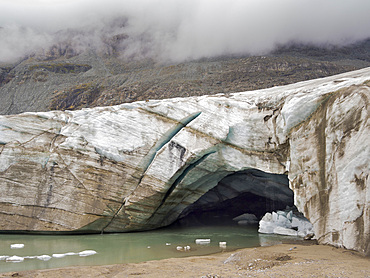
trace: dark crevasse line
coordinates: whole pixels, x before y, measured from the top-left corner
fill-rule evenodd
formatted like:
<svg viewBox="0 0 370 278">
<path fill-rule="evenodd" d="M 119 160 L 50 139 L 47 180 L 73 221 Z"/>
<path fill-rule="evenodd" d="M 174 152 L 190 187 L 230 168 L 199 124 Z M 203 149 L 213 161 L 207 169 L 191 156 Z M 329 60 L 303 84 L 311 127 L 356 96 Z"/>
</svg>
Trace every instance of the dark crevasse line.
<svg viewBox="0 0 370 278">
<path fill-rule="evenodd" d="M 150 150 L 142 161 L 140 167 L 139 165 L 139 169 L 143 169 L 141 177 L 139 180 L 138 184 L 140 184 L 141 180 L 145 174 L 145 173 L 153 161 L 158 151 L 161 149 L 169 142 L 185 127 L 191 122 L 199 116 L 202 112 L 198 112 L 193 114 L 192 114 L 185 118 L 179 121 L 179 123 L 174 127 L 167 131 L 156 143 Z"/>
<path fill-rule="evenodd" d="M 178 185 L 185 177 L 189 172 L 201 163 L 210 155 L 214 153 L 216 153 L 216 151 L 212 151 L 208 153 L 207 153 L 200 158 L 195 161 L 185 168 L 181 174 L 173 183 L 166 193 L 162 200 L 160 204 L 157 208 L 153 213 L 152 216 L 147 220 L 149 221 L 163 205 L 168 198 Z"/>
<path fill-rule="evenodd" d="M 141 173 L 142 173 L 135 188 L 128 197 L 125 198 L 120 206 L 112 217 L 108 224 L 102 229 L 102 233 L 108 227 L 109 227 L 120 211 L 122 210 L 130 196 L 137 188 L 141 182 L 146 172 L 153 161 L 158 151 L 161 149 L 169 142 L 185 127 L 191 122 L 197 118 L 202 112 L 201 111 L 192 114 L 180 120 L 176 126 L 170 129 L 165 133 L 162 136 L 150 150 L 141 162 L 138 168 Z"/>
</svg>

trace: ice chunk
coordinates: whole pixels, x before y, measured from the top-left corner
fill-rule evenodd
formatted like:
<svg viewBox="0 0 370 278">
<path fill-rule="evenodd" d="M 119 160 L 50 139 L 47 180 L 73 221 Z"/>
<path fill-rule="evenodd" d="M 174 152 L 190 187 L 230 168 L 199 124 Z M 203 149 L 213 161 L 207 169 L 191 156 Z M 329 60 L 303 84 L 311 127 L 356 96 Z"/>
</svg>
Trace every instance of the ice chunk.
<svg viewBox="0 0 370 278">
<path fill-rule="evenodd" d="M 62 258 L 66 256 L 66 254 L 52 254 L 52 257 L 57 258 Z"/>
<path fill-rule="evenodd" d="M 273 222 L 277 222 L 278 220 L 278 214 L 276 212 L 272 212 L 272 220 Z"/>
<path fill-rule="evenodd" d="M 298 236 L 297 231 L 294 230 L 289 228 L 282 227 L 276 226 L 278 227 L 275 227 L 273 232 L 275 233 L 273 234 L 283 235 L 294 236 Z"/>
<path fill-rule="evenodd" d="M 272 214 L 270 213 L 266 213 L 261 220 L 268 222 L 271 222 L 272 220 Z"/>
<path fill-rule="evenodd" d="M 272 212 L 272 214 L 266 213 L 259 223 L 259 228 L 258 233 L 274 234 L 272 233 L 283 235 L 291 235 L 296 236 L 305 237 L 313 234 L 313 227 L 311 223 L 303 216 L 294 214 L 292 210 L 288 209 L 290 210 L 282 211 Z"/>
<path fill-rule="evenodd" d="M 190 246 L 186 246 L 182 247 L 183 246 L 177 246 L 176 249 L 178 251 L 190 251 L 191 247 Z"/>
<path fill-rule="evenodd" d="M 266 221 L 262 219 L 259 223 L 259 228 L 258 232 L 261 233 L 269 234 L 273 234 L 273 231 L 276 225 L 275 226 L 274 222 L 268 221 Z"/>
<path fill-rule="evenodd" d="M 22 257 L 16 256 L 13 256 L 6 258 L 6 262 L 23 262 L 24 260 L 24 258 Z"/>
<path fill-rule="evenodd" d="M 211 240 L 209 239 L 196 239 L 195 242 L 197 244 L 209 244 Z"/>
<path fill-rule="evenodd" d="M 36 258 L 43 261 L 47 261 L 51 259 L 52 257 L 48 255 L 39 255 L 41 256 L 36 256 Z"/>
<path fill-rule="evenodd" d="M 24 259 L 33 259 L 37 257 L 38 256 L 25 256 Z"/>
<path fill-rule="evenodd" d="M 79 252 L 79 256 L 86 256 L 95 255 L 97 252 L 93 250 L 87 250 Z"/>
<path fill-rule="evenodd" d="M 10 247 L 12 249 L 19 249 L 24 248 L 24 244 L 11 244 Z"/>
<path fill-rule="evenodd" d="M 227 242 L 219 242 L 219 247 L 222 248 L 226 248 L 227 244 Z"/>
<path fill-rule="evenodd" d="M 290 210 L 287 214 L 286 216 L 289 221 L 292 221 L 293 212 Z"/>
<path fill-rule="evenodd" d="M 64 254 L 67 256 L 76 255 L 78 255 L 78 253 L 70 252 Z"/>
</svg>

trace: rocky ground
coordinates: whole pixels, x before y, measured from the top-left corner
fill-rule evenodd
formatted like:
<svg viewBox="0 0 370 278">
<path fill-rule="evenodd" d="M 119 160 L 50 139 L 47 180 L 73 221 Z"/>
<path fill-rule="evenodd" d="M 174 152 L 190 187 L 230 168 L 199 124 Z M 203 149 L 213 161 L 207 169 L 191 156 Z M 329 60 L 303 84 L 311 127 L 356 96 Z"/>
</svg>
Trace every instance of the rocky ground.
<svg viewBox="0 0 370 278">
<path fill-rule="evenodd" d="M 113 54 L 97 53 L 93 51 L 70 55 L 53 53 L 48 56 L 37 56 L 29 57 L 15 64 L 0 64 L 0 114 L 14 114 L 27 111 L 72 110 L 88 107 L 104 106 L 149 99 L 159 99 L 221 93 L 237 92 L 264 88 L 332 75 L 365 67 L 370 66 L 370 40 L 349 46 L 338 48 L 320 48 L 309 46 L 298 46 L 282 47 L 267 56 L 239 57 L 223 57 L 173 64 L 165 64 L 149 60 L 123 60 Z"/>
<path fill-rule="evenodd" d="M 11 277 L 28 277 L 37 278 L 52 277 L 56 278 L 75 277 L 151 277 L 181 277 L 188 278 L 192 277 L 203 278 L 266 277 L 370 277 L 370 257 L 362 257 L 355 252 L 322 245 L 314 245 L 311 241 L 302 245 L 285 244 L 267 247 L 245 249 L 231 253 L 227 252 L 208 256 L 171 259 L 152 261 L 135 264 L 112 265 L 104 266 L 70 267 L 57 269 L 16 272 L 0 274 L 0 278 Z"/>
</svg>

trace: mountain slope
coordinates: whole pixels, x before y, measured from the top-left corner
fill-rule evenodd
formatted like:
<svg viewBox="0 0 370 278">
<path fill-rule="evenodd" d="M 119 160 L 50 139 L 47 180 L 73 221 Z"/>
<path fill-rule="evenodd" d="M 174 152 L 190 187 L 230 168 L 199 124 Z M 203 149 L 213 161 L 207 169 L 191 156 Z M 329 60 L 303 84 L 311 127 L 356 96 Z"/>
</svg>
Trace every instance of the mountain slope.
<svg viewBox="0 0 370 278">
<path fill-rule="evenodd" d="M 227 93 L 272 87 L 336 74 L 364 67 L 370 66 L 370 39 L 351 46 L 333 49 L 319 48 L 311 46 L 294 46 L 281 48 L 269 56 L 243 57 L 223 57 L 193 61 L 177 64 L 161 64 L 152 60 L 120 60 L 114 53 L 106 54 L 89 51 L 80 54 L 68 55 L 62 51 L 56 51 L 57 55 L 42 57 L 35 56 L 24 60 L 17 64 L 0 66 L 0 114 L 14 114 L 28 111 L 71 110 L 89 107 L 112 105 L 140 100 L 159 99 L 220 93 Z"/>
</svg>

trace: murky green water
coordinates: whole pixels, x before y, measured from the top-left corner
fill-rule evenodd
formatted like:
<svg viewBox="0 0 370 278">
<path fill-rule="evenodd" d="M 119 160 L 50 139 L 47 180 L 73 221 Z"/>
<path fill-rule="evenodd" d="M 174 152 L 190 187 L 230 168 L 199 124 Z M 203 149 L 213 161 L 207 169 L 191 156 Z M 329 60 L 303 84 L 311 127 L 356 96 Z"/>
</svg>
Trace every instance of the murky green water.
<svg viewBox="0 0 370 278">
<path fill-rule="evenodd" d="M 148 232 L 128 233 L 96 235 L 57 236 L 43 235 L 18 235 L 0 234 L 0 256 L 10 256 L 15 255 L 24 257 L 26 256 L 49 255 L 72 252 L 77 253 L 86 250 L 95 250 L 97 254 L 84 257 L 73 255 L 57 258 L 53 257 L 47 261 L 43 261 L 36 258 L 26 259 L 22 262 L 17 263 L 0 260 L 0 272 L 16 271 L 51 268 L 76 265 L 98 265 L 137 262 L 175 257 L 205 255 L 225 251 L 230 251 L 241 248 L 277 244 L 282 242 L 286 237 L 267 235 L 258 235 L 256 226 L 209 226 L 202 227 L 162 229 Z M 194 240 L 202 238 L 210 239 L 211 243 L 207 245 L 197 245 Z M 10 244 L 23 243 L 25 248 L 19 249 L 11 249 Z M 190 246 L 190 251 L 178 251 L 177 246 Z M 220 241 L 228 243 L 226 248 L 219 248 Z"/>
</svg>

